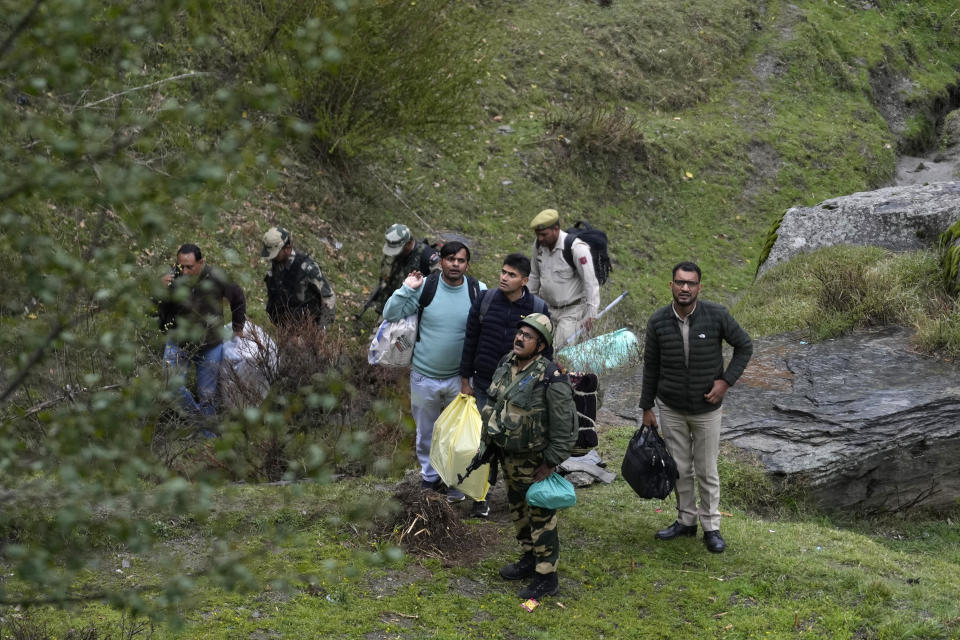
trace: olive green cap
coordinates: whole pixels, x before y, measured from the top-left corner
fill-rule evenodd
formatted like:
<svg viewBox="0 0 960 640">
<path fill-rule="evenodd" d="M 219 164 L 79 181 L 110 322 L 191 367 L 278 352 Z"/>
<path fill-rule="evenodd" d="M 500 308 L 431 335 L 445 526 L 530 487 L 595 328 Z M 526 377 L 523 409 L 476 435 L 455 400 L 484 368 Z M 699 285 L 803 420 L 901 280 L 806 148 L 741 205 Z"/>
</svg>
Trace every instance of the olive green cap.
<svg viewBox="0 0 960 640">
<path fill-rule="evenodd" d="M 530 228 L 537 231 L 550 228 L 559 223 L 559 215 L 557 210 L 553 209 L 543 209 L 530 223 Z"/>
</svg>

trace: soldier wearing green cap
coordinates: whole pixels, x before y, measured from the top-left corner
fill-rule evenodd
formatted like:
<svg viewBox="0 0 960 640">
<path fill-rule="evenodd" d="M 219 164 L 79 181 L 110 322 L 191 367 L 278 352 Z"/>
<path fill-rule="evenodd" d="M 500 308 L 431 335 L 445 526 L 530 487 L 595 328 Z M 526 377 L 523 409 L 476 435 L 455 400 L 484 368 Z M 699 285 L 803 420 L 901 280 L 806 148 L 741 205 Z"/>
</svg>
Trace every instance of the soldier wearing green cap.
<svg viewBox="0 0 960 640">
<path fill-rule="evenodd" d="M 541 313 L 531 313 L 518 322 L 512 351 L 501 360 L 488 390 L 489 399 L 483 410 L 483 447 L 497 446 L 503 453 L 503 468 L 506 479 L 508 499 L 517 537 L 523 552 L 519 560 L 500 569 L 500 576 L 509 580 L 532 579 L 530 583 L 518 592 L 518 597 L 538 599 L 558 592 L 557 568 L 559 555 L 556 511 L 530 505 L 526 501 L 526 492 L 532 484 L 548 477 L 570 454 L 577 437 L 577 417 L 572 388 L 567 376 L 542 353 L 553 341 L 553 325 L 550 318 Z"/>
<path fill-rule="evenodd" d="M 335 315 L 335 293 L 318 265 L 308 254 L 296 251 L 293 246 L 291 234 L 283 227 L 272 227 L 264 234 L 261 257 L 271 261 L 270 269 L 265 277 L 267 292 L 266 310 L 272 322 L 278 327 L 308 320 L 325 329 L 332 323 Z"/>
<path fill-rule="evenodd" d="M 382 313 L 383 307 L 392 294 L 400 287 L 408 274 L 416 270 L 425 275 L 440 269 L 440 258 L 436 250 L 425 242 L 415 240 L 412 232 L 406 225 L 395 223 L 388 228 L 384 235 L 385 240 L 382 250 L 383 256 L 380 267 L 380 279 L 377 287 L 370 296 L 356 319 L 360 317 L 366 309 L 372 306 L 378 314 Z"/>
<path fill-rule="evenodd" d="M 581 239 L 574 239 L 571 245 L 572 266 L 563 255 L 567 233 L 560 229 L 558 212 L 554 209 L 544 209 L 531 221 L 530 226 L 536 235 L 530 274 L 527 286 L 532 293 L 541 297 L 548 303 L 552 319 L 555 323 L 554 342 L 558 349 L 563 347 L 567 342 L 581 327 L 590 331 L 597 316 L 600 302 L 599 291 L 600 286 L 594 270 L 594 265 L 589 246 Z"/>
</svg>

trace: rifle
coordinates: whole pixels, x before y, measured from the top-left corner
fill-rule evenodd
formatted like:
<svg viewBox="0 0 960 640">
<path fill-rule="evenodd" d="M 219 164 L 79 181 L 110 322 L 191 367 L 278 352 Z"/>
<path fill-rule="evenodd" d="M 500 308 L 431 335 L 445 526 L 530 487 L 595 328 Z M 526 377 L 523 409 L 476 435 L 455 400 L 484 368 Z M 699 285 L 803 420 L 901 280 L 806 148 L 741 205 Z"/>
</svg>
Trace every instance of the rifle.
<svg viewBox="0 0 960 640">
<path fill-rule="evenodd" d="M 499 446 L 493 444 L 489 444 L 485 446 L 481 443 L 482 447 L 473 458 L 465 470 L 463 474 L 457 474 L 458 480 L 458 484 L 462 484 L 467 477 L 474 471 L 486 464 L 490 464 L 489 482 L 492 485 L 496 483 L 498 472 L 498 463 L 502 463 L 503 454 Z"/>
<path fill-rule="evenodd" d="M 354 317 L 354 329 L 355 335 L 361 335 L 362 331 L 361 324 L 361 318 L 368 308 L 369 309 L 376 301 L 376 299 L 383 289 L 385 283 L 382 279 L 368 297 L 360 311 Z"/>
</svg>

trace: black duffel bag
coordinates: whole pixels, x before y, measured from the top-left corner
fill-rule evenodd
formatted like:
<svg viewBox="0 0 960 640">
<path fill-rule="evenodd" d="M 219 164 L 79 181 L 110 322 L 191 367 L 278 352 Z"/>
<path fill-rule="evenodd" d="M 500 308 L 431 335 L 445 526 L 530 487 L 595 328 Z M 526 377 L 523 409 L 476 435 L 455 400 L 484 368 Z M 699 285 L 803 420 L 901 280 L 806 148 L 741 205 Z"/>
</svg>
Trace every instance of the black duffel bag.
<svg viewBox="0 0 960 640">
<path fill-rule="evenodd" d="M 655 427 L 641 426 L 636 432 L 628 445 L 621 467 L 621 474 L 640 497 L 648 499 L 655 498 L 664 499 L 673 491 L 679 474 L 674 460 L 667 450 L 665 443 Z"/>
</svg>

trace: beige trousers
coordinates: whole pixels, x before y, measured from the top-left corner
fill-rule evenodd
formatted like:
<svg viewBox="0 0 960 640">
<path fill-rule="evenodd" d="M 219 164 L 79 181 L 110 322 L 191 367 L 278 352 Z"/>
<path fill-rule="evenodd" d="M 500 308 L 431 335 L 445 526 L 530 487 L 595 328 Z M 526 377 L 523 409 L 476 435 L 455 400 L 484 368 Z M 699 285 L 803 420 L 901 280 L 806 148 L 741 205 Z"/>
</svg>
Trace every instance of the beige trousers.
<svg viewBox="0 0 960 640">
<path fill-rule="evenodd" d="M 566 342 L 569 337 L 574 335 L 581 326 L 587 307 L 585 303 L 580 304 L 558 310 L 550 308 L 551 319 L 554 326 L 554 335 L 553 344 L 555 351 L 567 346 Z M 581 333 L 581 337 L 574 341 L 577 343 L 584 337 Z"/>
<path fill-rule="evenodd" d="M 704 414 L 691 414 L 674 410 L 658 400 L 661 429 L 668 448 L 677 463 L 679 475 L 677 482 L 677 520 L 684 525 L 696 525 L 698 518 L 703 531 L 718 530 L 720 526 L 719 499 L 720 487 L 717 463 L 719 448 L 722 408 Z M 699 489 L 699 509 L 696 500 L 695 478 Z"/>
</svg>

